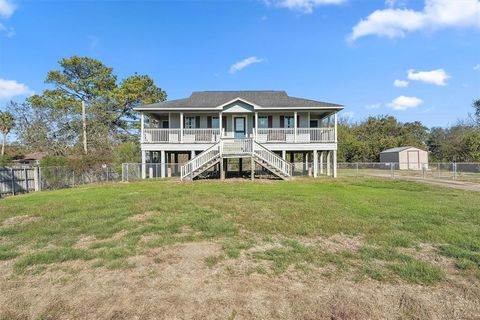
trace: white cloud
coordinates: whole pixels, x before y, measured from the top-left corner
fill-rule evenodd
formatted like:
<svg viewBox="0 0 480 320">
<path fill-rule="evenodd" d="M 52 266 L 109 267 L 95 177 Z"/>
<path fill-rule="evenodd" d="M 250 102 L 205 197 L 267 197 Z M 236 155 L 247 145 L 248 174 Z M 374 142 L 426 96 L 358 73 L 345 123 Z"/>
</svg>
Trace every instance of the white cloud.
<svg viewBox="0 0 480 320">
<path fill-rule="evenodd" d="M 233 64 L 230 68 L 230 73 L 233 74 L 239 71 L 252 64 L 259 63 L 265 61 L 262 59 L 260 59 L 254 56 L 253 56 L 237 62 Z"/>
<path fill-rule="evenodd" d="M 408 81 L 400 80 L 396 79 L 393 84 L 395 87 L 402 88 L 406 87 L 410 84 L 409 83 Z"/>
<path fill-rule="evenodd" d="M 365 108 L 369 110 L 377 109 L 381 107 L 381 104 L 379 103 L 374 104 L 366 105 Z"/>
<path fill-rule="evenodd" d="M 1 17 L 6 19 L 13 15 L 14 12 L 16 8 L 15 7 L 9 0 L 0 0 L 0 15 Z"/>
<path fill-rule="evenodd" d="M 400 96 L 398 97 L 388 104 L 388 106 L 395 110 L 404 111 L 408 109 L 417 107 L 418 106 L 423 102 L 420 98 L 404 96 Z"/>
<path fill-rule="evenodd" d="M 345 2 L 345 0 L 264 0 L 265 3 L 269 5 L 273 5 L 277 7 L 290 9 L 291 10 L 299 11 L 305 13 L 312 13 L 315 7 L 323 5 L 337 5 L 341 4 Z"/>
<path fill-rule="evenodd" d="M 16 82 L 18 81 L 13 80 L 9 80 L 1 79 L 0 77 L 0 100 L 3 99 L 9 99 L 15 97 L 13 96 L 30 95 L 34 93 L 24 84 Z"/>
<path fill-rule="evenodd" d="M 451 77 L 442 69 L 438 69 L 430 71 L 418 71 L 418 72 L 412 69 L 411 69 L 407 71 L 408 77 L 409 80 L 420 81 L 435 84 L 440 86 L 444 86 L 446 85 L 445 81 Z"/>
<path fill-rule="evenodd" d="M 480 70 L 480 64 L 478 64 L 474 66 L 473 69 L 474 70 Z"/>
<path fill-rule="evenodd" d="M 373 35 L 382 36 L 390 38 L 400 37 L 404 37 L 407 33 L 424 29 L 435 30 L 450 27 L 471 27 L 480 28 L 480 1 L 476 0 L 425 0 L 425 5 L 422 11 L 418 11 L 407 9 L 397 9 L 389 8 L 375 11 L 366 18 L 361 20 L 358 24 L 354 26 L 348 40 L 353 41 L 364 36 Z"/>
<path fill-rule="evenodd" d="M 5 32 L 6 36 L 10 38 L 11 37 L 15 35 L 15 32 L 13 28 L 8 27 L 1 23 L 0 24 L 0 30 L 1 32 Z"/>
</svg>

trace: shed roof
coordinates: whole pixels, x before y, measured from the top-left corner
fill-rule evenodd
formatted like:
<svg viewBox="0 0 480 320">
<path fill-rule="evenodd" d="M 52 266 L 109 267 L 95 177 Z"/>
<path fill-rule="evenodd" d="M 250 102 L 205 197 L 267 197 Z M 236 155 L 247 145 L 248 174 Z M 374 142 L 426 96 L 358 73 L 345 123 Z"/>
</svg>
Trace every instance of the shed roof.
<svg viewBox="0 0 480 320">
<path fill-rule="evenodd" d="M 423 150 L 415 147 L 409 146 L 406 146 L 402 147 L 398 147 L 387 149 L 381 152 L 382 153 L 391 153 L 400 152 L 409 149 L 416 149 L 421 151 L 425 151 Z"/>
<path fill-rule="evenodd" d="M 34 152 L 32 153 L 26 154 L 23 158 L 23 160 L 42 160 L 48 154 L 45 152 Z"/>
<path fill-rule="evenodd" d="M 200 91 L 192 93 L 190 97 L 186 98 L 162 102 L 143 106 L 135 108 L 137 110 L 159 109 L 168 108 L 174 109 L 193 108 L 215 108 L 238 98 L 265 108 L 318 108 L 343 109 L 342 105 L 295 97 L 291 97 L 284 91 Z"/>
</svg>

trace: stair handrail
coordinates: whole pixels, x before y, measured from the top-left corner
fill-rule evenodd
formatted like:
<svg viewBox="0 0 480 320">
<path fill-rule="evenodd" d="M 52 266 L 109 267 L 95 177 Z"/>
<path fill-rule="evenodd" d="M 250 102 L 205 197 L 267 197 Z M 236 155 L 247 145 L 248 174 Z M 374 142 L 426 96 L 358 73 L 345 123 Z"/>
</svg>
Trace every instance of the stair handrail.
<svg viewBox="0 0 480 320">
<path fill-rule="evenodd" d="M 210 161 L 216 158 L 220 153 L 222 141 L 221 140 L 199 154 L 186 163 L 181 167 L 181 180 L 190 175 L 196 170 Z"/>
<path fill-rule="evenodd" d="M 253 150 L 254 154 L 275 168 L 283 173 L 287 176 L 292 176 L 292 164 L 276 154 L 256 141 L 253 141 Z"/>
</svg>

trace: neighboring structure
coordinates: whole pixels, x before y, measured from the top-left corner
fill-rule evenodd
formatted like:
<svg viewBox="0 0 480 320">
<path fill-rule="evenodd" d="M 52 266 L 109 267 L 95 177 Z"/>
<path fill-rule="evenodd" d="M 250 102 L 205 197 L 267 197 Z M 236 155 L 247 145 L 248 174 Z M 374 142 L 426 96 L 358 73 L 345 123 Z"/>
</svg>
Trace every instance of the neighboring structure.
<svg viewBox="0 0 480 320">
<path fill-rule="evenodd" d="M 187 98 L 142 106 L 134 109 L 141 113 L 141 136 L 142 164 L 154 162 L 161 163 L 178 163 L 179 155 L 187 154 L 190 160 L 181 166 L 181 179 L 193 179 L 208 169 L 218 171 L 220 177 L 224 178 L 229 158 L 239 158 L 240 172 L 242 168 L 242 160 L 250 160 L 251 175 L 253 179 L 255 166 L 260 165 L 279 177 L 288 179 L 292 174 L 292 162 L 296 154 L 301 154 L 305 164 L 313 161 L 313 177 L 324 173 L 337 177 L 337 112 L 343 109 L 341 105 L 299 98 L 289 97 L 285 91 L 206 91 L 193 93 Z M 166 166 L 161 166 L 161 177 L 166 177 Z M 142 170 L 143 178 L 149 174 Z"/>
<path fill-rule="evenodd" d="M 407 146 L 405 147 L 398 147 L 385 150 L 380 153 L 380 162 L 390 162 L 399 163 L 399 170 L 420 170 L 428 168 L 428 152 L 414 147 Z"/>
<path fill-rule="evenodd" d="M 47 156 L 47 153 L 45 152 L 35 152 L 27 154 L 25 156 L 20 159 L 13 161 L 20 164 L 33 165 L 39 165 L 41 160 L 46 156 Z"/>
</svg>

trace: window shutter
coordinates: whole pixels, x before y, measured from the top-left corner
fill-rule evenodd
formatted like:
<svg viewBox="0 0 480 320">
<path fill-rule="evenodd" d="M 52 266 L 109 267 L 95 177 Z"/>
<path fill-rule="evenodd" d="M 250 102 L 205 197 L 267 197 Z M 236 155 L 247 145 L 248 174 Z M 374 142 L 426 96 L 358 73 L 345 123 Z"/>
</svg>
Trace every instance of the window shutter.
<svg viewBox="0 0 480 320">
<path fill-rule="evenodd" d="M 280 127 L 279 125 L 280 128 L 284 128 L 284 116 L 280 116 Z"/>
<path fill-rule="evenodd" d="M 207 128 L 212 128 L 212 118 L 211 116 L 207 116 Z"/>
<path fill-rule="evenodd" d="M 273 118 L 270 114 L 270 116 L 268 116 L 268 128 L 272 128 L 273 126 Z"/>
<path fill-rule="evenodd" d="M 222 129 L 226 129 L 227 128 L 226 124 L 227 126 L 227 118 L 226 116 L 222 116 Z"/>
<path fill-rule="evenodd" d="M 300 117 L 301 116 L 297 115 L 297 127 L 300 127 Z"/>
<path fill-rule="evenodd" d="M 196 117 L 195 122 L 195 128 L 200 128 L 200 116 L 196 116 L 195 119 Z"/>
</svg>

